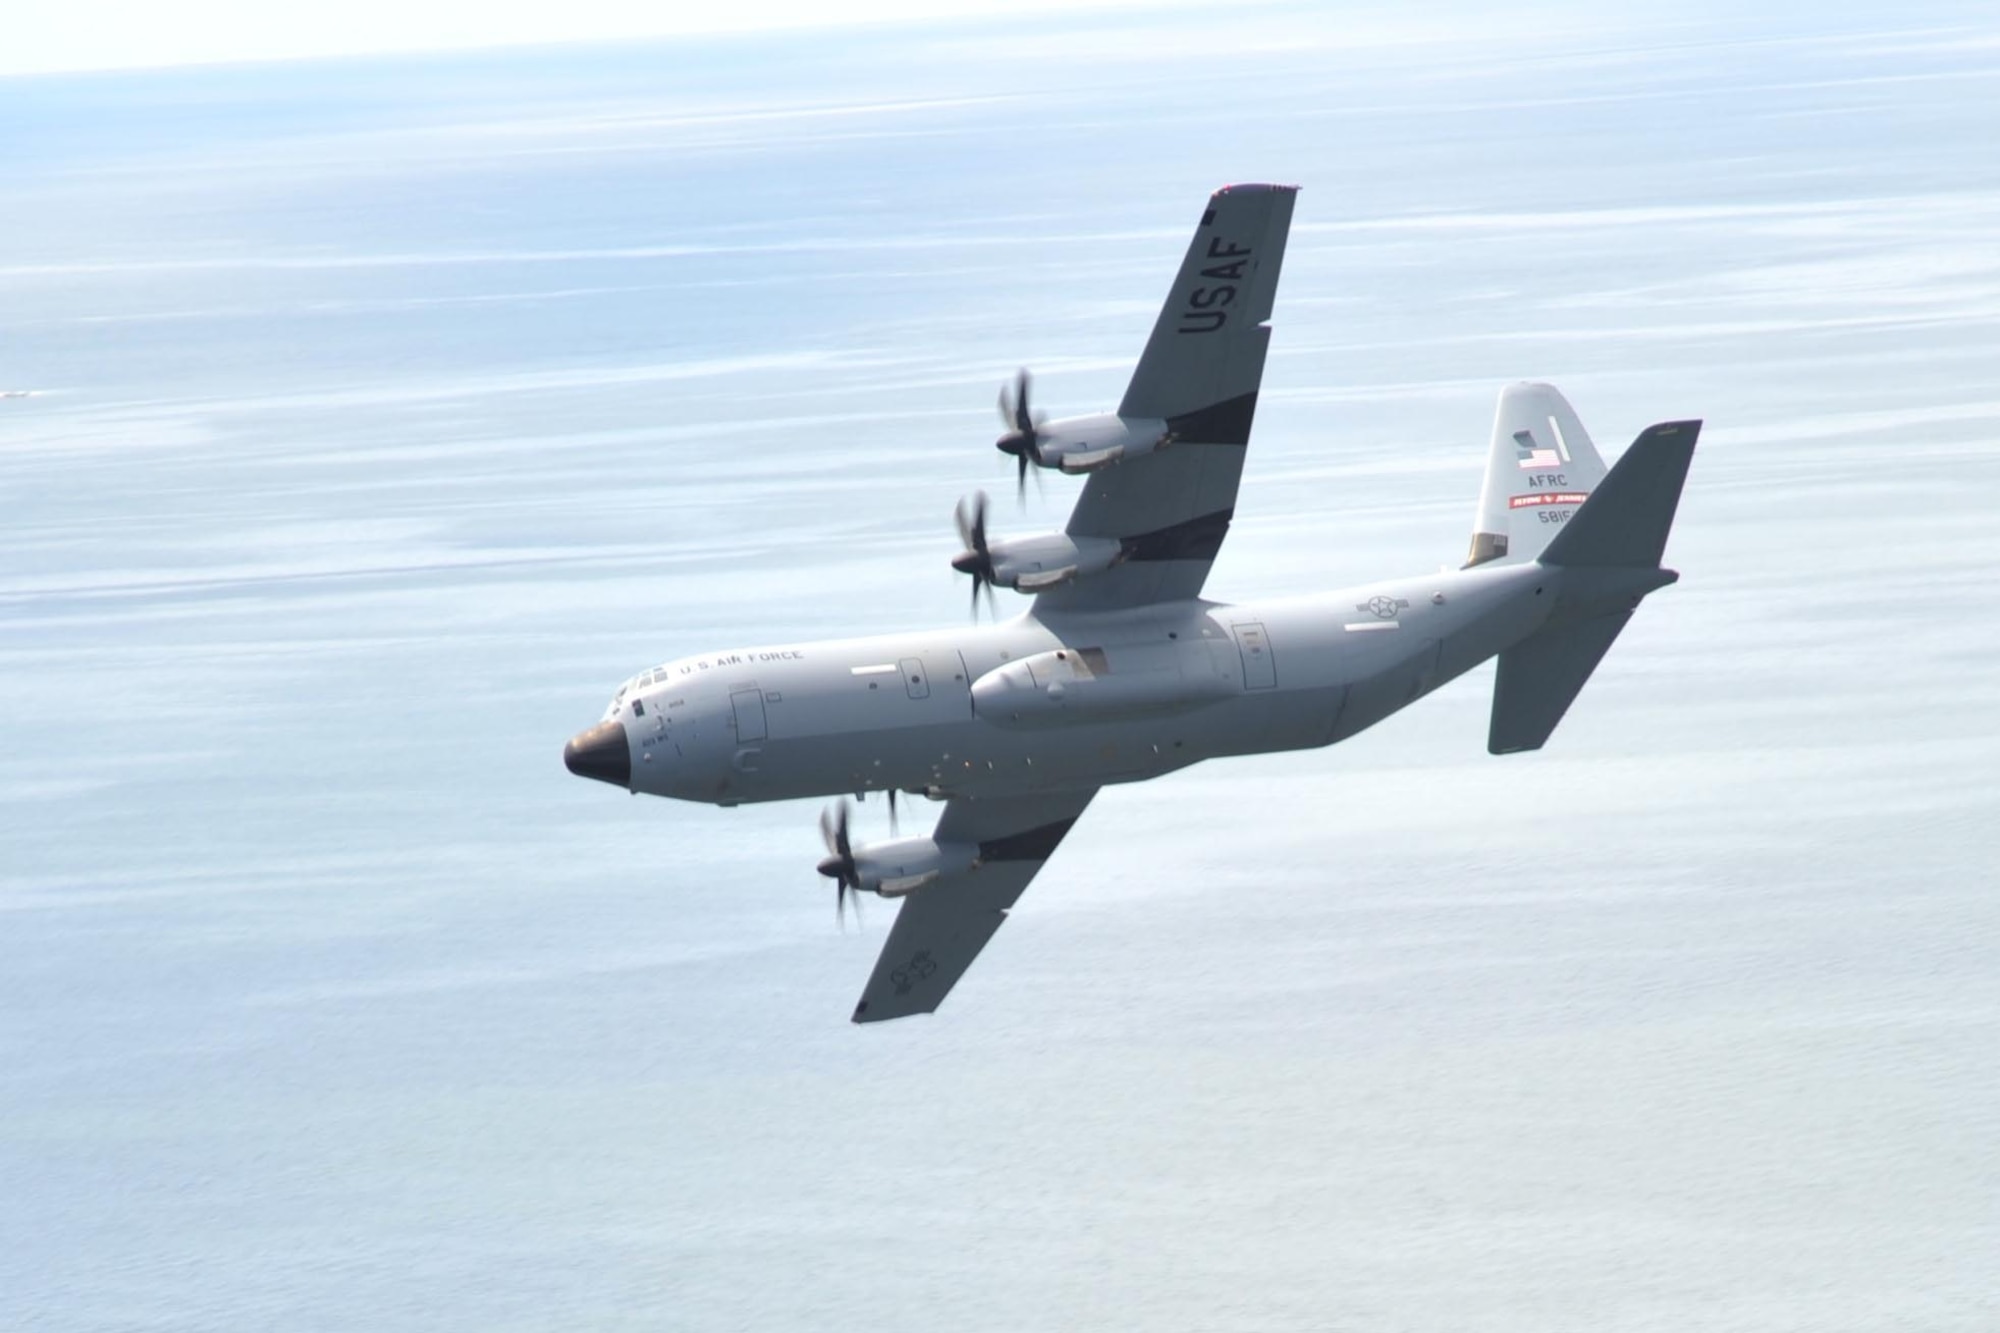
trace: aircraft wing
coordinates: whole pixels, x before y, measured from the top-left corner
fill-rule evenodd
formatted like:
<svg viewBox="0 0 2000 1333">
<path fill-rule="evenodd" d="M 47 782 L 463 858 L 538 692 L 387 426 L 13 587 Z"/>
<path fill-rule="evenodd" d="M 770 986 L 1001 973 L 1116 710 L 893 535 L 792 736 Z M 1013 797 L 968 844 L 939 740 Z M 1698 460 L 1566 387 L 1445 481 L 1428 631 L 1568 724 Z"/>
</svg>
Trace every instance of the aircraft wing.
<svg viewBox="0 0 2000 1333">
<path fill-rule="evenodd" d="M 1095 794 L 1093 790 L 977 800 L 957 797 L 949 801 L 933 837 L 942 842 L 978 843 L 981 861 L 974 869 L 933 882 L 905 899 L 853 1016 L 854 1023 L 875 1022 L 935 1011 L 969 967 Z"/>
<path fill-rule="evenodd" d="M 1198 596 L 1232 518 L 1269 340 L 1271 316 L 1297 187 L 1252 183 L 1227 187 L 1212 194 L 1118 411 L 1126 419 L 1164 419 L 1173 435 L 1170 446 L 1091 474 L 1066 527 L 1070 535 L 1118 538 L 1128 546 L 1125 561 L 1109 570 L 1038 595 L 1036 613 L 1123 608 Z"/>
</svg>

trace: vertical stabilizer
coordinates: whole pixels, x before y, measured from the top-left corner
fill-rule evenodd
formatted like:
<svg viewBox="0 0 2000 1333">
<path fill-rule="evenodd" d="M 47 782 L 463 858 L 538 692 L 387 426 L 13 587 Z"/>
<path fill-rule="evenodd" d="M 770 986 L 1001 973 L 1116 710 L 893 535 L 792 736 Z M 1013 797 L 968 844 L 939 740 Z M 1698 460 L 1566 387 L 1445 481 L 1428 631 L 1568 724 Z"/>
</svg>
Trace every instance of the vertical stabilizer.
<svg viewBox="0 0 2000 1333">
<path fill-rule="evenodd" d="M 1551 384 L 1527 382 L 1508 386 L 1499 396 L 1487 465 L 1466 567 L 1493 562 L 1516 563 L 1537 558 L 1606 474 L 1605 465 L 1572 407 Z"/>
</svg>

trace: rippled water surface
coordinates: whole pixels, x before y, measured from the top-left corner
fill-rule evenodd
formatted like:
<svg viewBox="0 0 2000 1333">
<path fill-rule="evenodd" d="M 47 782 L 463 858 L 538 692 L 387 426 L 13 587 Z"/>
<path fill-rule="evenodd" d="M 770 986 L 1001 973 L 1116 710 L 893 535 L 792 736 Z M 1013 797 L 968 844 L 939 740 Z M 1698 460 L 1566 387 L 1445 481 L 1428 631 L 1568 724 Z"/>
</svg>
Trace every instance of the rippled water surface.
<svg viewBox="0 0 2000 1333">
<path fill-rule="evenodd" d="M 1987 1330 L 2000 1321 L 2000 593 L 2000 157 L 2000 28 L 1974 7 L 1625 24 L 1581 8 L 1522 21 L 1231 11 L 539 53 L 1 81 L 0 390 L 0 496 L 0 1327 L 27 1329 L 1073 1328 Z M 1486 670 L 1337 750 L 1213 765 L 1102 797 L 941 1014 L 863 1030 L 845 1021 L 894 909 L 838 933 L 808 803 L 722 811 L 628 798 L 563 773 L 558 749 L 631 671 L 701 648 L 958 622 L 952 501 L 1011 481 L 992 445 L 994 388 L 1023 362 L 1056 412 L 1112 406 L 1207 190 L 1255 178 L 1303 183 L 1255 439 L 1216 597 L 1300 592 L 1456 562 L 1466 541 L 1495 390 L 1528 376 L 1559 382 L 1610 453 L 1655 419 L 1708 419 L 1669 555 L 1685 580 L 1647 604 L 1545 753 L 1485 755 Z M 1051 480 L 1011 524 L 1058 525 L 1076 483 Z"/>
</svg>

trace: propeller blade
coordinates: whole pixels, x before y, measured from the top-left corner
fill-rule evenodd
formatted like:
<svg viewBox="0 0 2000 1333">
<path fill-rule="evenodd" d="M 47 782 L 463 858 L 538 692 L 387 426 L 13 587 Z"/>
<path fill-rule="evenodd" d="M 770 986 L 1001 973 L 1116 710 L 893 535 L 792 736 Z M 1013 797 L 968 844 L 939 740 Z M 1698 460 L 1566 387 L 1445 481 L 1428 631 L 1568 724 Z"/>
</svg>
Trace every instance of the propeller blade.
<svg viewBox="0 0 2000 1333">
<path fill-rule="evenodd" d="M 953 568 L 972 577 L 972 616 L 976 623 L 979 592 L 982 585 L 990 585 L 996 573 L 986 534 L 989 500 L 984 490 L 959 500 L 954 512 L 954 518 L 961 541 L 967 549 L 951 561 Z"/>
<path fill-rule="evenodd" d="M 897 805 L 898 793 L 896 789 L 892 788 L 888 792 L 888 805 L 891 831 L 893 836 L 899 836 L 899 826 Z"/>
<path fill-rule="evenodd" d="M 962 544 L 969 550 L 978 551 L 979 547 L 975 539 L 977 530 L 968 516 L 968 499 L 962 496 L 954 511 L 954 519 Z"/>
<path fill-rule="evenodd" d="M 861 918 L 859 895 L 862 883 L 850 840 L 851 802 L 844 799 L 822 810 L 820 820 L 820 831 L 830 854 L 818 864 L 817 872 L 836 881 L 836 918 L 844 932 L 848 898 L 853 895 L 856 920 Z"/>
<path fill-rule="evenodd" d="M 1028 459 L 1025 451 L 1017 455 L 1017 499 L 1024 508 L 1025 505 L 1025 487 L 1028 468 Z"/>
</svg>

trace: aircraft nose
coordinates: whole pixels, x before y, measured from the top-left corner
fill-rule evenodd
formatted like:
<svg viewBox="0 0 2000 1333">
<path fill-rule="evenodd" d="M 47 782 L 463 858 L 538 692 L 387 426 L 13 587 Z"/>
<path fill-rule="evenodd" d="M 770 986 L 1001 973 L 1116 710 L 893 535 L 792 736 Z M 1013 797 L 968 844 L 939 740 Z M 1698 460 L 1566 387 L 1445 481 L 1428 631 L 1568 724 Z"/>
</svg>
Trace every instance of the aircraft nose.
<svg viewBox="0 0 2000 1333">
<path fill-rule="evenodd" d="M 622 722 L 614 720 L 602 723 L 573 737 L 564 747 L 564 762 L 569 771 L 577 775 L 620 786 L 630 787 L 631 761 L 627 733 Z"/>
</svg>

